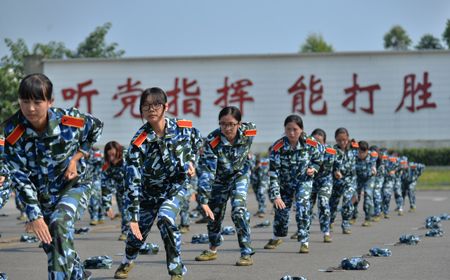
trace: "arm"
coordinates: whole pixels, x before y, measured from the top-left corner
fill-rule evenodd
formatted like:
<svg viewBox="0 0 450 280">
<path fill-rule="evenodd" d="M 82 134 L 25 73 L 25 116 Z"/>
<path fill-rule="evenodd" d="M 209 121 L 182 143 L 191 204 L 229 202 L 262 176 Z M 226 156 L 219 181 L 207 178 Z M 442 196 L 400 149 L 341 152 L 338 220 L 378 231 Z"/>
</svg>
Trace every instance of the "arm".
<svg viewBox="0 0 450 280">
<path fill-rule="evenodd" d="M 199 167 L 200 173 L 198 177 L 198 190 L 199 200 L 201 204 L 207 204 L 210 198 L 212 187 L 211 187 L 215 179 L 215 174 L 216 174 L 218 158 L 211 146 L 209 142 L 205 142 L 204 147 L 203 153 L 200 157 L 199 162 Z"/>
<path fill-rule="evenodd" d="M 126 208 L 130 218 L 130 222 L 139 222 L 139 203 L 140 205 L 139 197 L 141 192 L 142 180 L 142 176 L 141 171 L 143 168 L 143 161 L 142 154 L 140 148 L 135 146 L 136 145 L 131 144 L 128 150 L 126 158 L 127 165 L 126 170 L 126 179 L 125 194 L 124 194 L 127 198 L 128 204 Z"/>
</svg>

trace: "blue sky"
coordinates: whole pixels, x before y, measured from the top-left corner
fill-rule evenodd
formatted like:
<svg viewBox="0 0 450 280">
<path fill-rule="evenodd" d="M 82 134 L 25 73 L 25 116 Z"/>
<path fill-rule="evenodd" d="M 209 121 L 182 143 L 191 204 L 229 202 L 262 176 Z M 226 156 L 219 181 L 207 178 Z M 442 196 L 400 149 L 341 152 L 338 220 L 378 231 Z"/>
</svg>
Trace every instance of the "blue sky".
<svg viewBox="0 0 450 280">
<path fill-rule="evenodd" d="M 4 42 L 4 38 L 18 39 L 23 37 L 29 47 L 38 42 L 61 41 L 70 49 L 75 49 L 96 27 L 110 21 L 113 25 L 107 37 L 107 42 L 117 42 L 120 48 L 126 51 L 125 57 L 248 54 L 291 53 L 297 52 L 309 33 L 320 33 L 328 43 L 332 44 L 336 51 L 383 51 L 383 36 L 393 25 L 398 24 L 404 28 L 412 39 L 415 45 L 423 34 L 430 33 L 440 39 L 445 27 L 446 20 L 450 18 L 450 0 L 317 0 L 313 1 L 289 0 L 268 1 L 264 0 L 229 0 L 225 1 L 203 0 L 144 1 L 86 0 L 69 1 L 61 0 L 0 0 L 0 57 L 9 53 Z"/>
</svg>

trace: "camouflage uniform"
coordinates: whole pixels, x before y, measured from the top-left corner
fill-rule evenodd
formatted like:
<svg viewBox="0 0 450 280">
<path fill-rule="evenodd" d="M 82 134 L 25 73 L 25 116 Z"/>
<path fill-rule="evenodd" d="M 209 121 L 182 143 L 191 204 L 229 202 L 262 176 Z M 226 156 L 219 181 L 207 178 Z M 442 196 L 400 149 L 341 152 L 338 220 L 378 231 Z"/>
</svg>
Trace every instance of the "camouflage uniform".
<svg viewBox="0 0 450 280">
<path fill-rule="evenodd" d="M 361 193 L 364 189 L 364 200 L 363 207 L 365 215 L 365 220 L 370 221 L 373 214 L 373 200 L 374 178 L 372 174 L 372 170 L 376 168 L 376 160 L 378 155 L 375 151 L 374 155 L 368 154 L 366 158 L 362 160 L 358 156 L 356 159 L 356 166 L 355 166 L 357 177 L 357 185 L 356 192 L 357 198 L 354 204 L 354 209 L 352 218 L 356 219 L 358 215 L 358 204 L 361 199 Z"/>
<path fill-rule="evenodd" d="M 92 187 L 91 194 L 89 202 L 89 209 L 90 217 L 92 221 L 96 221 L 103 220 L 103 213 L 101 205 L 101 181 L 100 179 L 101 175 L 101 171 L 103 160 L 100 152 L 91 150 L 89 158 L 87 162 L 88 163 L 86 172 L 92 176 Z"/>
<path fill-rule="evenodd" d="M 291 148 L 288 138 L 286 136 L 276 141 L 271 147 L 269 172 L 270 180 L 269 197 L 272 202 L 277 198 L 281 198 L 287 207 L 283 209 L 275 209 L 275 214 L 273 228 L 274 235 L 277 237 L 284 237 L 288 234 L 289 214 L 290 210 L 294 201 L 297 210 L 296 215 L 298 242 L 305 243 L 309 242 L 310 220 L 310 200 L 313 182 L 313 177 L 307 175 L 306 172 L 309 167 L 319 171 L 322 160 L 322 154 L 319 149 L 320 144 L 312 137 L 302 135 L 295 148 Z"/>
<path fill-rule="evenodd" d="M 126 169 L 125 204 L 130 221 L 139 223 L 139 227 L 142 234 L 143 240 L 138 240 L 130 231 L 127 236 L 125 253 L 127 261 L 131 261 L 137 258 L 139 250 L 144 243 L 150 231 L 155 219 L 165 245 L 167 266 L 170 275 L 181 275 L 185 273 L 186 269 L 180 257 L 181 245 L 181 236 L 175 221 L 186 193 L 186 183 L 188 179 L 187 173 L 190 162 L 195 162 L 195 156 L 201 144 L 201 137 L 190 121 L 166 118 L 165 135 L 159 138 L 149 123 L 144 124 L 137 132 L 131 141 L 126 159 Z"/>
<path fill-rule="evenodd" d="M 384 214 L 384 215 L 388 215 L 389 213 L 390 202 L 393 190 L 395 184 L 396 176 L 395 174 L 399 166 L 398 163 L 398 158 L 396 157 L 388 157 L 388 161 L 386 163 L 386 173 L 382 189 L 382 210 Z M 391 172 L 395 172 L 394 174 L 390 174 Z"/>
<path fill-rule="evenodd" d="M 31 125 L 19 111 L 8 120 L 5 127 L 5 153 L 11 176 L 18 190 L 20 198 L 24 203 L 29 222 L 43 217 L 49 228 L 52 239 L 51 244 L 43 244 L 43 248 L 48 257 L 48 279 L 83 279 L 83 268 L 77 253 L 73 247 L 74 224 L 82 210 L 86 209 L 90 190 L 90 185 L 85 176 L 86 163 L 82 158 L 77 165 L 79 177 L 67 182 L 64 175 L 70 160 L 78 151 L 87 154 L 102 132 L 102 122 L 88 114 L 82 114 L 75 108 L 65 110 L 57 108 L 50 108 L 48 112 L 48 122 L 46 131 L 38 134 Z"/>
<path fill-rule="evenodd" d="M 241 256 L 248 256 L 254 254 L 254 250 L 251 246 L 250 227 L 250 214 L 247 209 L 247 194 L 249 182 L 249 171 L 251 167 L 248 158 L 249 153 L 253 139 L 256 134 L 256 126 L 252 123 L 242 123 L 237 132 L 236 139 L 232 145 L 218 128 L 209 134 L 204 145 L 203 153 L 200 157 L 199 165 L 200 169 L 198 190 L 201 204 L 208 204 L 214 215 L 214 221 L 209 221 L 207 226 L 208 230 L 209 241 L 211 246 L 220 246 L 222 242 L 221 229 L 228 199 L 231 199 L 231 215 L 237 231 L 238 241 L 240 248 Z"/>
<path fill-rule="evenodd" d="M 337 158 L 337 154 L 336 150 L 332 148 L 329 144 L 326 144 L 322 146 L 323 148 L 323 161 L 317 174 L 314 179 L 310 202 L 311 205 L 310 210 L 310 214 L 311 214 L 317 197 L 318 201 L 318 207 L 320 228 L 323 233 L 328 233 L 330 230 L 330 213 L 329 200 L 331 195 L 333 183 L 333 174 L 334 170 L 338 170 L 340 168 L 340 164 Z"/>
<path fill-rule="evenodd" d="M 116 196 L 117 206 L 120 212 L 121 216 L 121 231 L 123 234 L 127 234 L 129 228 L 128 223 L 126 210 L 124 206 L 125 194 L 126 183 L 125 179 L 127 166 L 125 160 L 121 160 L 117 165 L 109 165 L 105 164 L 102 169 L 101 178 L 102 207 L 104 212 L 108 212 L 112 206 L 112 197 L 115 192 Z M 123 158 L 127 157 L 126 156 L 126 151 L 123 151 Z"/>
<path fill-rule="evenodd" d="M 337 160 L 341 163 L 339 172 L 344 176 L 340 179 L 334 180 L 332 193 L 330 199 L 330 224 L 333 224 L 335 219 L 340 198 L 342 197 L 342 209 L 341 207 L 342 222 L 341 226 L 343 230 L 348 230 L 350 227 L 349 219 L 350 220 L 353 212 L 353 208 L 352 198 L 355 193 L 356 187 L 356 172 L 355 165 L 358 152 L 357 149 L 351 148 L 350 144 L 345 150 L 341 150 L 338 145 L 333 146 L 337 152 Z"/>
<path fill-rule="evenodd" d="M 396 211 L 400 211 L 399 212 L 403 211 L 403 199 L 402 195 L 403 181 L 405 181 L 407 174 L 408 161 L 406 157 L 405 158 L 404 156 L 399 158 L 399 167 L 397 170 L 395 179 L 394 190 L 394 195 L 396 203 Z"/>
<path fill-rule="evenodd" d="M 405 179 L 405 182 L 402 191 L 402 195 L 404 203 L 405 203 L 405 197 L 408 196 L 410 204 L 410 208 L 412 209 L 416 208 L 416 202 L 415 191 L 418 178 L 420 177 L 425 167 L 425 165 L 418 163 L 410 162 L 408 168 L 405 172 L 407 175 Z"/>
<path fill-rule="evenodd" d="M 258 204 L 258 208 L 257 213 L 265 213 L 266 207 L 266 193 L 268 188 L 269 182 L 269 177 L 268 173 L 269 169 L 269 158 L 261 158 L 259 164 L 252 170 L 251 177 L 251 185 L 256 197 Z"/>
<path fill-rule="evenodd" d="M 186 227 L 190 225 L 190 221 L 189 210 L 190 200 L 192 196 L 195 192 L 195 186 L 197 179 L 196 175 L 193 177 L 189 178 L 188 182 L 186 184 L 186 195 L 182 204 L 180 211 L 180 226 L 184 226 Z"/>
<path fill-rule="evenodd" d="M 374 217 L 381 215 L 382 207 L 382 189 L 386 175 L 386 168 L 388 156 L 384 154 L 380 155 L 379 156 L 377 162 L 377 173 L 375 177 L 374 178 L 374 184 L 373 199 L 374 211 L 373 213 Z"/>
<path fill-rule="evenodd" d="M 8 200 L 10 196 L 11 191 L 10 188 L 10 180 L 8 175 L 9 173 L 6 164 L 4 164 L 4 137 L 0 135 L 0 176 L 4 176 L 6 178 L 5 179 L 2 185 L 0 185 L 0 209 L 5 205 Z"/>
</svg>

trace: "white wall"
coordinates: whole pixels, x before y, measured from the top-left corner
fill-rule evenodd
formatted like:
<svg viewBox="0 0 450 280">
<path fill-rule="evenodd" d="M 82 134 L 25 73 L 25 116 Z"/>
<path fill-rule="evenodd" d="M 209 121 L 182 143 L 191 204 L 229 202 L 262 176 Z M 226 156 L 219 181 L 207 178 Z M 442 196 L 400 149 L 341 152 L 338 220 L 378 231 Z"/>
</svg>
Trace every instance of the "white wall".
<svg viewBox="0 0 450 280">
<path fill-rule="evenodd" d="M 118 92 L 117 87 L 124 84 L 128 78 L 141 82 L 140 88 L 159 86 L 166 90 L 173 90 L 175 78 L 187 78 L 191 81 L 196 80 L 201 92 L 201 117 L 182 113 L 183 92 L 179 96 L 179 117 L 193 120 L 194 126 L 198 127 L 204 136 L 217 127 L 217 115 L 221 108 L 213 103 L 219 96 L 216 90 L 224 86 L 224 77 L 229 77 L 230 84 L 240 79 L 250 79 L 254 85 L 244 88 L 255 101 L 244 105 L 244 121 L 254 121 L 258 128 L 258 135 L 255 140 L 259 147 L 264 147 L 274 141 L 283 134 L 283 122 L 286 116 L 292 113 L 292 95 L 287 92 L 301 75 L 305 76 L 306 92 L 306 111 L 303 116 L 306 132 L 318 127 L 325 129 L 331 141 L 335 130 L 339 126 L 347 127 L 352 137 L 369 141 L 406 142 L 418 142 L 436 141 L 446 143 L 450 142 L 450 52 L 418 52 L 342 53 L 327 55 L 284 55 L 162 58 L 142 58 L 107 60 L 80 60 L 70 61 L 50 60 L 44 62 L 44 72 L 53 81 L 57 106 L 62 107 L 74 106 L 75 100 L 63 101 L 62 88 L 76 88 L 77 84 L 92 79 L 93 83 L 87 89 L 95 89 L 100 93 L 92 98 L 92 113 L 106 123 L 100 145 L 114 139 L 126 145 L 142 123 L 140 119 L 131 118 L 127 110 L 120 118 L 113 117 L 122 107 L 119 99 L 113 101 L 113 95 Z M 436 108 L 425 108 L 411 113 L 405 107 L 411 105 L 412 97 L 407 98 L 403 107 L 397 113 L 395 110 L 402 100 L 404 89 L 404 76 L 411 74 L 416 74 L 415 88 L 418 83 L 423 83 L 424 72 L 428 72 L 428 81 L 431 85 L 428 90 L 431 94 L 427 102 L 436 104 Z M 367 107 L 369 103 L 367 91 L 358 93 L 356 99 L 356 113 L 351 113 L 340 104 L 347 98 L 344 89 L 352 86 L 353 73 L 358 73 L 358 83 L 362 88 L 377 83 L 381 89 L 374 92 L 374 114 L 367 114 L 358 107 Z M 311 115 L 308 104 L 310 93 L 309 84 L 310 74 L 320 79 L 323 90 L 322 100 L 316 104 L 316 108 L 321 108 L 325 99 L 328 109 L 327 116 Z M 424 92 L 419 90 L 414 98 L 416 110 L 422 103 L 420 97 Z M 79 108 L 82 112 L 87 110 L 86 100 L 82 99 Z M 233 102 L 228 105 L 239 105 Z"/>
</svg>

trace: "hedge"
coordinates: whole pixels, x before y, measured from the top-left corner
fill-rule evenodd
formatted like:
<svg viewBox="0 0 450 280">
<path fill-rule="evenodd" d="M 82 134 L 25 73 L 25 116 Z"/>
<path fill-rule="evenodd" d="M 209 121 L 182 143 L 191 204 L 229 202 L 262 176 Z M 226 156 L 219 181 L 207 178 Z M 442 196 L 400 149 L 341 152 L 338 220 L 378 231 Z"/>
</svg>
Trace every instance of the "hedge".
<svg viewBox="0 0 450 280">
<path fill-rule="evenodd" d="M 450 166 L 450 148 L 413 148 L 409 149 L 398 150 L 399 155 L 407 156 L 409 161 L 417 162 L 418 163 L 422 163 L 428 166 Z"/>
</svg>

